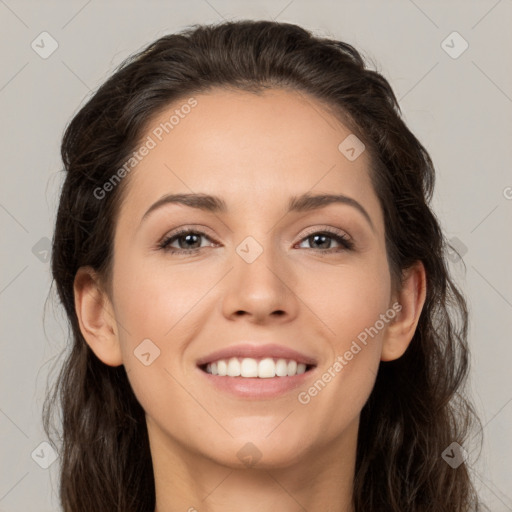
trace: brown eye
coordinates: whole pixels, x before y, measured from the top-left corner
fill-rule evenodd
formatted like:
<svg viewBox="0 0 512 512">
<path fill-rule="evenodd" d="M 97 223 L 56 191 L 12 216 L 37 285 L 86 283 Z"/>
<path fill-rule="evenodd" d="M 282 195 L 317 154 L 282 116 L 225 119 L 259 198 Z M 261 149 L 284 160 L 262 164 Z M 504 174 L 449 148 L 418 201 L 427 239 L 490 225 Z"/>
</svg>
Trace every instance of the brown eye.
<svg viewBox="0 0 512 512">
<path fill-rule="evenodd" d="M 344 250 L 352 250 L 354 245 L 352 241 L 345 235 L 328 231 L 314 232 L 301 240 L 306 241 L 310 244 L 311 248 L 312 249 L 324 252 L 338 252 Z M 332 243 L 332 240 L 341 245 L 341 248 L 331 247 Z"/>
<path fill-rule="evenodd" d="M 211 241 L 211 239 L 204 233 L 200 231 L 190 230 L 182 230 L 163 239 L 159 246 L 159 248 L 167 252 L 176 253 L 184 253 L 197 252 L 202 248 L 201 243 L 201 238 L 205 238 Z M 171 244 L 175 242 L 178 242 L 178 247 L 171 247 Z"/>
</svg>

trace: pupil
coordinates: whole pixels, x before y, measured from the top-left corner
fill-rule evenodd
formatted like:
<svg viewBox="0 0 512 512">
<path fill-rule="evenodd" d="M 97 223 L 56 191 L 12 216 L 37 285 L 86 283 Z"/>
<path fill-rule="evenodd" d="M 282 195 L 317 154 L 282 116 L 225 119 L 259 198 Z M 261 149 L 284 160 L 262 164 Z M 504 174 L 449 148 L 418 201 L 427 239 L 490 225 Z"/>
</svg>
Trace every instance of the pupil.
<svg viewBox="0 0 512 512">
<path fill-rule="evenodd" d="M 324 240 L 329 237 L 327 237 L 324 235 L 315 235 L 314 234 L 313 239 L 323 238 Z M 320 245 L 322 245 L 322 242 L 320 242 Z M 327 245 L 329 245 L 328 243 Z M 325 245 L 325 242 L 324 243 Z"/>
<path fill-rule="evenodd" d="M 190 242 L 190 238 L 195 237 L 197 237 L 197 235 L 191 234 L 187 234 L 189 235 L 185 235 L 185 239 L 187 242 L 187 244 L 189 240 Z M 193 240 L 192 243 L 194 243 Z"/>
</svg>

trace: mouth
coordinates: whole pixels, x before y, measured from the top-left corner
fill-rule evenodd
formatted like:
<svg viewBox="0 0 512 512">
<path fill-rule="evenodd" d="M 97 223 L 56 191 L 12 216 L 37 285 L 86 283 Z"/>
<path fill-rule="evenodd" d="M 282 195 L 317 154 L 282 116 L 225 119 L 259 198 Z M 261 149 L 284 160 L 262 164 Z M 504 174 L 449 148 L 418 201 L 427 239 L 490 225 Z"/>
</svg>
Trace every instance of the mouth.
<svg viewBox="0 0 512 512">
<path fill-rule="evenodd" d="M 264 400 L 285 396 L 297 388 L 304 385 L 316 376 L 317 360 L 313 357 L 284 346 L 272 344 L 265 345 L 247 344 L 242 344 L 217 351 L 196 361 L 197 370 L 201 376 L 200 380 L 208 385 L 208 387 L 232 397 L 241 399 Z"/>
<path fill-rule="evenodd" d="M 202 371 L 213 376 L 249 379 L 260 379 L 283 378 L 293 377 L 303 374 L 312 370 L 317 365 L 309 364 L 292 359 L 265 357 L 261 358 L 241 357 L 232 357 L 217 360 L 203 364 L 198 366 Z"/>
</svg>

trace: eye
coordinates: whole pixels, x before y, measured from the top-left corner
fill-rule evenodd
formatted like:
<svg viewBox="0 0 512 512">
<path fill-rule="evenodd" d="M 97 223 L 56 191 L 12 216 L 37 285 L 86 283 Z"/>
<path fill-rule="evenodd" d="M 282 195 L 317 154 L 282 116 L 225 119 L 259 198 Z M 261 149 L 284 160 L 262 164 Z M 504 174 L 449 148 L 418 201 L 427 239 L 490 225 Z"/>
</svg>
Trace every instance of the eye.
<svg viewBox="0 0 512 512">
<path fill-rule="evenodd" d="M 308 242 L 313 245 L 312 249 L 325 253 L 338 252 L 345 250 L 353 250 L 354 244 L 352 240 L 345 234 L 341 232 L 334 232 L 330 230 L 324 230 L 311 233 L 301 240 Z M 331 247 L 332 240 L 341 245 L 341 248 Z M 314 245 L 320 246 L 315 248 Z"/>
<path fill-rule="evenodd" d="M 182 229 L 164 238 L 158 245 L 159 249 L 175 254 L 188 254 L 200 251 L 205 246 L 201 244 L 201 238 L 207 239 L 211 242 L 216 243 L 207 235 L 201 231 L 189 229 Z M 325 253 L 340 252 L 346 250 L 353 250 L 354 244 L 352 240 L 346 234 L 329 230 L 317 231 L 312 232 L 302 239 L 301 244 L 305 241 L 313 245 L 317 245 L 320 247 L 311 247 L 311 249 L 321 253 Z M 341 246 L 339 247 L 331 247 L 332 239 Z M 177 243 L 178 247 L 172 246 Z"/>
<path fill-rule="evenodd" d="M 159 243 L 159 248 L 167 252 L 176 253 L 190 253 L 195 252 L 202 248 L 201 243 L 201 236 L 211 241 L 211 238 L 204 233 L 200 231 L 188 229 L 183 229 L 165 238 Z M 170 246 L 176 242 L 178 243 L 178 248 Z"/>
</svg>

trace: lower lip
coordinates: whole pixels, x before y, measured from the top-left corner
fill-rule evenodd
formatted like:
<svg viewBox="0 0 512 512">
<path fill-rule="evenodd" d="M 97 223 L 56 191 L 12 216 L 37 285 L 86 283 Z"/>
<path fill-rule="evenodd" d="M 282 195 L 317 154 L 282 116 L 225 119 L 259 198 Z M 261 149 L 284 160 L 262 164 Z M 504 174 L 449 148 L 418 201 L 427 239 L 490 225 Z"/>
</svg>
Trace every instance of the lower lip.
<svg viewBox="0 0 512 512">
<path fill-rule="evenodd" d="M 265 399 L 272 399 L 283 395 L 299 387 L 305 383 L 314 372 L 316 367 L 314 367 L 304 373 L 293 376 L 285 377 L 263 378 L 253 378 L 220 376 L 211 374 L 197 368 L 200 373 L 208 380 L 210 384 L 219 390 L 240 398 Z"/>
</svg>

